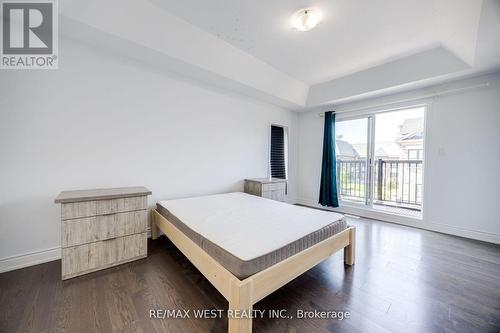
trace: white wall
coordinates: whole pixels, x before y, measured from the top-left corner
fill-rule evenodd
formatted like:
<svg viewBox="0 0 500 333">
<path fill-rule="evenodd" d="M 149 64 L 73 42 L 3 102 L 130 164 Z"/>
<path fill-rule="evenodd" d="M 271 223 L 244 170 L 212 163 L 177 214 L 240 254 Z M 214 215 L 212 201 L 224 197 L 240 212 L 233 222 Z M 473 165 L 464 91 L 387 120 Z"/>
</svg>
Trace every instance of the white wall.
<svg viewBox="0 0 500 333">
<path fill-rule="evenodd" d="M 433 98 L 426 119 L 426 147 L 423 221 L 396 218 L 392 221 L 458 235 L 500 243 L 500 77 L 500 73 L 461 81 L 446 85 L 392 96 L 364 101 L 360 103 L 340 106 L 336 110 L 345 110 L 376 105 L 425 95 L 432 91 L 448 90 L 490 82 L 488 87 L 468 90 Z M 318 111 L 312 111 L 299 115 L 299 171 L 298 182 L 300 202 L 311 205 L 317 204 L 318 199 L 321 165 L 323 126 L 324 118 L 318 117 Z M 375 217 L 387 217 L 379 214 L 344 208 L 344 211 Z"/>
<path fill-rule="evenodd" d="M 141 65 L 134 61 L 104 52 L 65 39 L 60 42 L 60 69 L 52 71 L 1 71 L 0 79 L 0 271 L 29 263 L 53 259 L 60 255 L 60 207 L 52 202 L 61 190 L 144 185 L 154 192 L 149 200 L 150 206 L 160 199 L 242 190 L 244 177 L 262 177 L 267 175 L 269 127 L 271 122 L 290 126 L 290 197 L 295 197 L 296 129 L 298 117 L 296 113 L 221 90 L 200 85 L 169 73 Z M 37 252 L 27 257 L 22 254 Z"/>
</svg>

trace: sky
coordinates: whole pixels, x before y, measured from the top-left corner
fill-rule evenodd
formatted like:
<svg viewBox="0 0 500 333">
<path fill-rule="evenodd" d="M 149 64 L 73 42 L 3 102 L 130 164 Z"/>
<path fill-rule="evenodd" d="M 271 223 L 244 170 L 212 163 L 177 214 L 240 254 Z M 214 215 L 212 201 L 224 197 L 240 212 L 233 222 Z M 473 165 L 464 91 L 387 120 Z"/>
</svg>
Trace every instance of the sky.
<svg viewBox="0 0 500 333">
<path fill-rule="evenodd" d="M 402 125 L 405 119 L 420 118 L 424 118 L 424 108 L 413 108 L 415 109 L 400 110 L 375 114 L 375 139 L 376 143 L 385 142 L 393 142 L 397 139 L 399 132 L 399 126 Z M 363 143 L 367 143 L 367 118 L 362 118 L 353 120 L 339 121 L 336 122 L 336 135 L 338 139 L 341 135 L 343 140 L 352 144 Z"/>
</svg>

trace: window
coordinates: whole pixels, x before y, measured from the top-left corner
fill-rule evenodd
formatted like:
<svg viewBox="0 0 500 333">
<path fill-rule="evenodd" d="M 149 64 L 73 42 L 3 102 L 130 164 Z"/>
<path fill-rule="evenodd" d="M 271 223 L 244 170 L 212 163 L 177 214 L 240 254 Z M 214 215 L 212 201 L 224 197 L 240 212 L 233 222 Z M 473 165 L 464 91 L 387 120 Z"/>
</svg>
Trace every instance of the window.
<svg viewBox="0 0 500 333">
<path fill-rule="evenodd" d="M 423 150 L 421 149 L 409 149 L 408 152 L 408 159 L 411 160 L 419 160 L 423 159 Z"/>
<path fill-rule="evenodd" d="M 424 125 L 425 106 L 416 106 L 402 109 L 368 113 L 364 115 L 356 116 L 341 115 L 337 118 L 336 127 L 336 147 L 338 192 L 342 202 L 358 205 L 362 205 L 392 213 L 420 216 L 423 200 Z"/>
<path fill-rule="evenodd" d="M 287 179 L 287 129 L 284 127 L 275 125 L 271 125 L 270 152 L 270 162 L 271 176 L 274 178 Z"/>
</svg>

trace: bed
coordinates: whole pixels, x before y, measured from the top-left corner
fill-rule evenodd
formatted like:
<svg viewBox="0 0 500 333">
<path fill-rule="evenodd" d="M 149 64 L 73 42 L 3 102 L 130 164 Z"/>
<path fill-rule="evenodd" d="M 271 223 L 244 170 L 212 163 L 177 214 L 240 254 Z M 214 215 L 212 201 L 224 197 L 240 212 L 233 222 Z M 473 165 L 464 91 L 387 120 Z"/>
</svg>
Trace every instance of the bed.
<svg viewBox="0 0 500 333">
<path fill-rule="evenodd" d="M 260 300 L 339 250 L 344 249 L 344 260 L 347 265 L 354 265 L 355 228 L 347 225 L 344 216 L 336 213 L 287 204 L 239 192 L 215 195 L 160 201 L 152 212 L 152 238 L 157 239 L 160 229 L 215 287 L 229 302 L 229 308 L 234 314 L 238 311 L 251 311 L 253 305 Z M 229 316 L 229 332 L 251 332 L 252 322 L 243 315 L 239 318 Z"/>
</svg>

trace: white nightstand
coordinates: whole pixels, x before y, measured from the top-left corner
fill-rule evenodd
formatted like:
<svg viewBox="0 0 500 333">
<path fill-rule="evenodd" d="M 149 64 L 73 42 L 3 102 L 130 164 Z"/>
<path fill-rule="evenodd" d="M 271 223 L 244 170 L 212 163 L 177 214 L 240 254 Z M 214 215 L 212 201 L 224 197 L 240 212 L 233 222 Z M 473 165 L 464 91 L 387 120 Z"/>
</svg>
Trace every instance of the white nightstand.
<svg viewBox="0 0 500 333">
<path fill-rule="evenodd" d="M 287 183 L 287 179 L 271 178 L 257 178 L 253 179 L 245 179 L 244 189 L 245 193 L 247 193 L 259 196 L 270 199 L 284 202 L 286 197 Z"/>
</svg>

